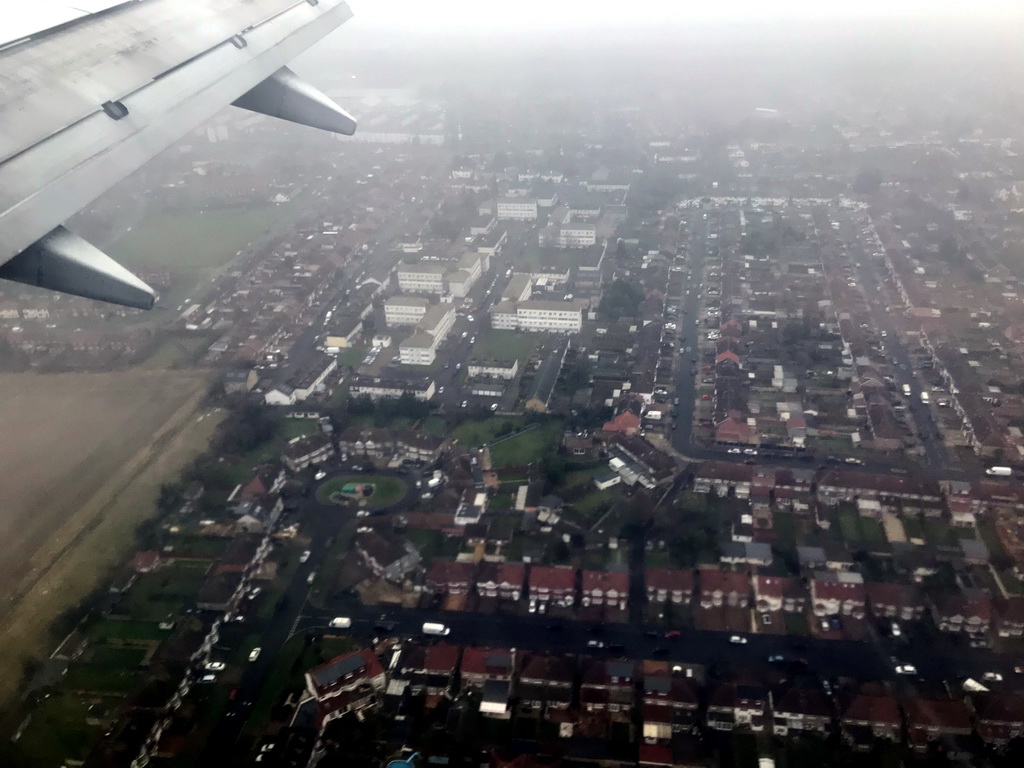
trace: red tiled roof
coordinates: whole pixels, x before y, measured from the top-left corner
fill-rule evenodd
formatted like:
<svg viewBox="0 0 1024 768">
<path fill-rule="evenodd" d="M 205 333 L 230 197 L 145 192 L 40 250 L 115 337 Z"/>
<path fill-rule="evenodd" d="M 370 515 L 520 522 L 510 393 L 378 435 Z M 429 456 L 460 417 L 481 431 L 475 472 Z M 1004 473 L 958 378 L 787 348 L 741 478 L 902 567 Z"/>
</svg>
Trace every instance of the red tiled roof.
<svg viewBox="0 0 1024 768">
<path fill-rule="evenodd" d="M 627 595 L 629 590 L 629 575 L 625 572 L 614 572 L 582 570 L 582 589 L 584 593 L 599 590 L 606 594 L 613 589 L 623 596 Z"/>
<path fill-rule="evenodd" d="M 530 568 L 529 581 L 530 589 L 543 588 L 554 590 L 573 590 L 575 585 L 575 569 L 565 566 L 545 566 L 535 565 Z"/>
<path fill-rule="evenodd" d="M 991 620 L 993 611 L 991 598 L 986 595 L 969 596 L 957 593 L 948 593 L 938 597 L 935 601 L 940 617 L 952 617 L 960 614 L 965 618 L 976 617 L 983 620 Z"/>
<path fill-rule="evenodd" d="M 1018 596 L 1011 596 L 1006 601 L 1000 612 L 1000 620 L 1005 623 L 1016 624 L 1024 624 L 1024 597 Z"/>
<path fill-rule="evenodd" d="M 963 701 L 955 700 L 931 700 L 916 698 L 908 701 L 905 705 L 908 727 L 937 727 L 941 729 L 956 730 L 971 729 L 971 722 L 970 713 Z"/>
<path fill-rule="evenodd" d="M 794 583 L 798 581 L 795 577 L 768 576 L 759 574 L 754 576 L 753 581 L 755 589 L 755 593 L 759 596 L 782 598 L 793 589 Z"/>
<path fill-rule="evenodd" d="M 506 562 L 499 565 L 496 576 L 496 582 L 500 584 L 510 584 L 520 586 L 524 583 L 526 570 L 524 563 L 510 562 Z"/>
<path fill-rule="evenodd" d="M 509 649 L 494 648 L 466 647 L 463 652 L 460 669 L 463 675 L 468 674 L 486 675 L 504 678 L 511 676 L 514 664 L 514 655 Z"/>
<path fill-rule="evenodd" d="M 445 642 L 441 642 L 426 649 L 424 657 L 424 669 L 428 671 L 437 672 L 449 672 L 455 669 L 458 662 L 459 654 L 459 647 Z"/>
<path fill-rule="evenodd" d="M 662 589 L 671 591 L 676 590 L 692 593 L 695 582 L 695 576 L 693 570 L 683 570 L 660 568 L 647 568 L 645 574 L 646 588 Z"/>
<path fill-rule="evenodd" d="M 836 581 L 828 579 L 813 579 L 812 584 L 812 592 L 816 600 L 834 600 L 843 601 L 850 600 L 860 603 L 864 603 L 866 598 L 865 584 L 861 583 Z"/>
<path fill-rule="evenodd" d="M 467 562 L 436 560 L 429 566 L 426 576 L 427 586 L 466 585 L 472 584 L 475 568 L 475 564 Z"/>
<path fill-rule="evenodd" d="M 726 594 L 733 592 L 740 594 L 750 594 L 751 588 L 747 575 L 743 573 L 722 570 L 713 568 L 699 570 L 699 576 L 700 588 L 702 592 L 707 591 L 720 591 Z"/>
<path fill-rule="evenodd" d="M 603 425 L 604 431 L 611 432 L 617 432 L 634 431 L 638 430 L 641 424 L 641 420 L 639 416 L 627 410 L 613 418 L 613 419 Z"/>
<path fill-rule="evenodd" d="M 915 586 L 904 584 L 876 582 L 865 582 L 864 586 L 867 597 L 873 605 L 879 606 L 883 605 L 887 606 L 892 605 L 899 607 L 906 606 L 918 606 L 924 603 L 920 592 Z"/>
<path fill-rule="evenodd" d="M 844 711 L 842 717 L 847 720 L 889 725 L 897 728 L 901 723 L 899 708 L 895 699 L 890 696 L 879 696 L 857 695 L 850 702 Z"/>
<path fill-rule="evenodd" d="M 137 553 L 130 563 L 130 567 L 134 570 L 138 572 L 152 570 L 158 564 L 161 558 L 160 553 L 155 551 L 147 551 Z"/>
</svg>

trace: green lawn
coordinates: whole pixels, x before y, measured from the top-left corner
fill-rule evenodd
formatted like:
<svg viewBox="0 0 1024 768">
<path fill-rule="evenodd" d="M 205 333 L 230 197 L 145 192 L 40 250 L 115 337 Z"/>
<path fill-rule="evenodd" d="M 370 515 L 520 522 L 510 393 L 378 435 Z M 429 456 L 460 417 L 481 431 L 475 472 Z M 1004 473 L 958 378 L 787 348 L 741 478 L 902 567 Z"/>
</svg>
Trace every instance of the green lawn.
<svg viewBox="0 0 1024 768">
<path fill-rule="evenodd" d="M 861 517 L 857 512 L 850 510 L 841 510 L 838 515 L 843 538 L 848 542 L 852 544 L 859 542 L 874 543 L 881 543 L 884 539 L 884 534 L 879 522 L 873 519 Z"/>
<path fill-rule="evenodd" d="M 297 437 L 303 437 L 320 432 L 319 423 L 314 419 L 286 419 L 281 426 L 279 431 L 280 437 L 287 441 Z"/>
<path fill-rule="evenodd" d="M 839 520 L 843 538 L 850 542 L 855 542 L 861 539 L 859 521 L 857 513 L 849 510 L 844 510 L 839 513 Z"/>
<path fill-rule="evenodd" d="M 133 667 L 128 669 L 103 665 L 89 664 L 73 664 L 64 679 L 63 684 L 67 689 L 92 693 L 109 694 L 126 694 L 134 690 L 140 681 L 139 676 Z"/>
<path fill-rule="evenodd" d="M 456 439 L 461 443 L 468 446 L 481 446 L 486 443 L 491 443 L 496 439 L 497 433 L 504 429 L 507 424 L 511 424 L 513 428 L 518 429 L 524 427 L 525 421 L 522 417 L 503 417 L 499 418 L 491 418 L 481 421 L 466 421 L 458 425 L 455 429 L 451 431 L 452 437 Z"/>
<path fill-rule="evenodd" d="M 151 214 L 103 250 L 130 269 L 181 272 L 218 268 L 233 259 L 239 250 L 271 233 L 284 223 L 294 220 L 295 212 L 290 205 L 263 204 L 207 211 L 161 212 Z"/>
<path fill-rule="evenodd" d="M 978 521 L 977 526 L 978 532 L 981 538 L 989 549 L 991 556 L 1002 556 L 1004 553 L 1004 549 L 993 524 L 989 521 Z"/>
<path fill-rule="evenodd" d="M 492 445 L 491 452 L 492 465 L 496 467 L 512 465 L 526 464 L 540 460 L 546 455 L 551 453 L 557 448 L 563 429 L 561 421 L 557 421 L 543 424 L 529 431 L 503 441 L 496 445 Z"/>
<path fill-rule="evenodd" d="M 185 608 L 192 605 L 210 566 L 206 563 L 195 563 L 183 562 L 170 565 L 148 574 L 141 574 L 118 605 L 119 610 L 134 620 L 156 622 L 162 621 L 169 616 L 179 615 Z"/>
<path fill-rule="evenodd" d="M 776 512 L 773 516 L 773 527 L 776 535 L 776 539 L 779 545 L 791 548 L 796 545 L 796 524 L 793 513 L 789 512 Z"/>
<path fill-rule="evenodd" d="M 109 646 L 97 646 L 90 651 L 88 658 L 88 664 L 100 667 L 111 667 L 123 669 L 132 669 L 138 667 L 147 656 L 147 651 L 139 648 L 121 648 Z"/>
<path fill-rule="evenodd" d="M 925 531 L 922 523 L 920 517 L 916 516 L 901 517 L 905 532 L 908 538 L 925 538 Z"/>
<path fill-rule="evenodd" d="M 326 503 L 331 501 L 331 494 L 342 491 L 346 484 L 355 484 L 362 485 L 371 484 L 375 487 L 372 495 L 367 498 L 364 507 L 370 509 L 378 509 L 392 505 L 403 498 L 407 489 L 404 482 L 393 476 L 369 475 L 347 475 L 331 479 L 321 485 L 317 491 L 317 498 L 322 502 Z M 345 503 L 358 503 L 354 500 Z"/>
<path fill-rule="evenodd" d="M 536 334 L 519 333 L 509 330 L 496 330 L 489 327 L 482 327 L 478 333 L 477 341 L 472 350 L 472 357 L 479 359 L 495 358 L 508 360 L 513 358 L 519 361 L 521 371 L 538 346 L 539 339 Z"/>
<path fill-rule="evenodd" d="M 89 713 L 89 705 L 78 696 L 68 692 L 58 691 L 34 707 L 28 724 L 17 743 L 19 752 L 31 758 L 25 765 L 54 766 L 66 765 L 68 760 L 83 761 L 101 734 L 100 727 L 87 725 L 86 720 Z"/>
<path fill-rule="evenodd" d="M 954 546 L 957 544 L 957 539 L 953 534 L 948 523 L 944 519 L 924 518 L 923 523 L 925 538 L 935 545 Z"/>
<path fill-rule="evenodd" d="M 122 621 L 109 619 L 97 623 L 86 630 L 87 636 L 98 642 L 145 640 L 164 640 L 169 633 L 158 628 L 157 622 L 147 621 Z"/>
<path fill-rule="evenodd" d="M 366 347 L 349 347 L 339 351 L 337 358 L 338 366 L 358 367 L 366 356 L 368 351 Z"/>
<path fill-rule="evenodd" d="M 461 539 L 446 537 L 441 531 L 417 529 L 410 529 L 406 531 L 406 536 L 419 551 L 424 565 L 429 565 L 435 558 L 453 559 L 457 556 L 461 548 Z"/>
</svg>

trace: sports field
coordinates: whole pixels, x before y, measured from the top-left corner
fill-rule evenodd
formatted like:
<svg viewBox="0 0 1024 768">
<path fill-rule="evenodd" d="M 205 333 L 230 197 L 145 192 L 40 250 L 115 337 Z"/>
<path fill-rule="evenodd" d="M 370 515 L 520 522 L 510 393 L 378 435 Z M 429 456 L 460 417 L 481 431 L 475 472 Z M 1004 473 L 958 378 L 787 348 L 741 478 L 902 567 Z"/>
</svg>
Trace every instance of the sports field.
<svg viewBox="0 0 1024 768">
<path fill-rule="evenodd" d="M 0 582 L 4 587 L 0 602 L 0 664 L 0 703 L 18 683 L 23 658 L 48 654 L 54 646 L 48 629 L 59 612 L 78 603 L 131 550 L 136 525 L 151 514 L 160 483 L 175 478 L 183 465 L 206 446 L 217 422 L 214 416 L 204 417 L 196 411 L 207 385 L 205 375 L 194 371 L 137 370 L 106 374 L 0 374 L 0 472 L 6 481 L 0 484 Z"/>
</svg>

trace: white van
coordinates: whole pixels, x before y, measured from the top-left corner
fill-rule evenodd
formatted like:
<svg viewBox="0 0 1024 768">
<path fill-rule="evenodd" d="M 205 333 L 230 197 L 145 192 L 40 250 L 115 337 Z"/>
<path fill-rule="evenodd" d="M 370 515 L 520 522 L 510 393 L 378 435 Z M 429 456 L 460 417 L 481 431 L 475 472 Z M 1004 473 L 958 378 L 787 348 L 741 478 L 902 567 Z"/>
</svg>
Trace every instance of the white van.
<svg viewBox="0 0 1024 768">
<path fill-rule="evenodd" d="M 450 629 L 443 624 L 427 622 L 422 625 L 422 633 L 426 635 L 441 636 L 446 636 L 450 634 Z"/>
<path fill-rule="evenodd" d="M 329 622 L 329 626 L 332 628 L 346 629 L 352 627 L 352 620 L 347 617 L 335 617 Z"/>
</svg>

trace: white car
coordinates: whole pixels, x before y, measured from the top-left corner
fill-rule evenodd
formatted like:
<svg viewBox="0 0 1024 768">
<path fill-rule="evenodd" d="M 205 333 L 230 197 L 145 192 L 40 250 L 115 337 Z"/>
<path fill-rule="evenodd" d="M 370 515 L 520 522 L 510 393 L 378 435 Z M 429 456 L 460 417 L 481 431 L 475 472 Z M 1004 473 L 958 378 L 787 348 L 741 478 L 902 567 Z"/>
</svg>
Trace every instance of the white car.
<svg viewBox="0 0 1024 768">
<path fill-rule="evenodd" d="M 747 644 L 748 641 L 746 637 L 739 635 L 733 635 L 729 637 L 729 642 L 735 644 Z"/>
<path fill-rule="evenodd" d="M 895 670 L 897 674 L 906 675 L 914 675 L 918 674 L 915 666 L 908 664 L 896 666 Z"/>
<path fill-rule="evenodd" d="M 992 682 L 1003 682 L 1003 675 L 997 672 L 989 671 L 983 674 L 982 677 L 984 680 Z"/>
<path fill-rule="evenodd" d="M 252 662 L 256 661 L 259 657 L 261 652 L 261 647 L 255 647 L 248 656 L 248 661 Z"/>
<path fill-rule="evenodd" d="M 210 672 L 218 672 L 223 671 L 226 667 L 225 663 L 221 662 L 207 662 L 204 667 L 205 671 Z"/>
<path fill-rule="evenodd" d="M 752 455 L 750 456 L 758 455 L 758 451 L 756 449 L 750 448 L 745 448 L 747 449 L 743 449 L 743 454 L 746 455 Z"/>
<path fill-rule="evenodd" d="M 308 550 L 302 552 L 299 559 L 299 563 L 306 563 L 311 555 L 311 552 Z"/>
<path fill-rule="evenodd" d="M 741 449 L 737 448 L 731 448 L 727 450 L 728 455 L 729 454 L 740 454 L 742 453 Z"/>
<path fill-rule="evenodd" d="M 467 408 L 468 406 L 468 401 L 464 400 L 461 403 L 461 407 L 463 408 Z"/>
<path fill-rule="evenodd" d="M 498 407 L 498 403 L 493 403 L 490 407 L 491 412 L 497 411 Z"/>
<path fill-rule="evenodd" d="M 606 644 L 602 641 L 592 639 L 587 642 L 587 647 L 592 648 L 604 648 Z"/>
</svg>

